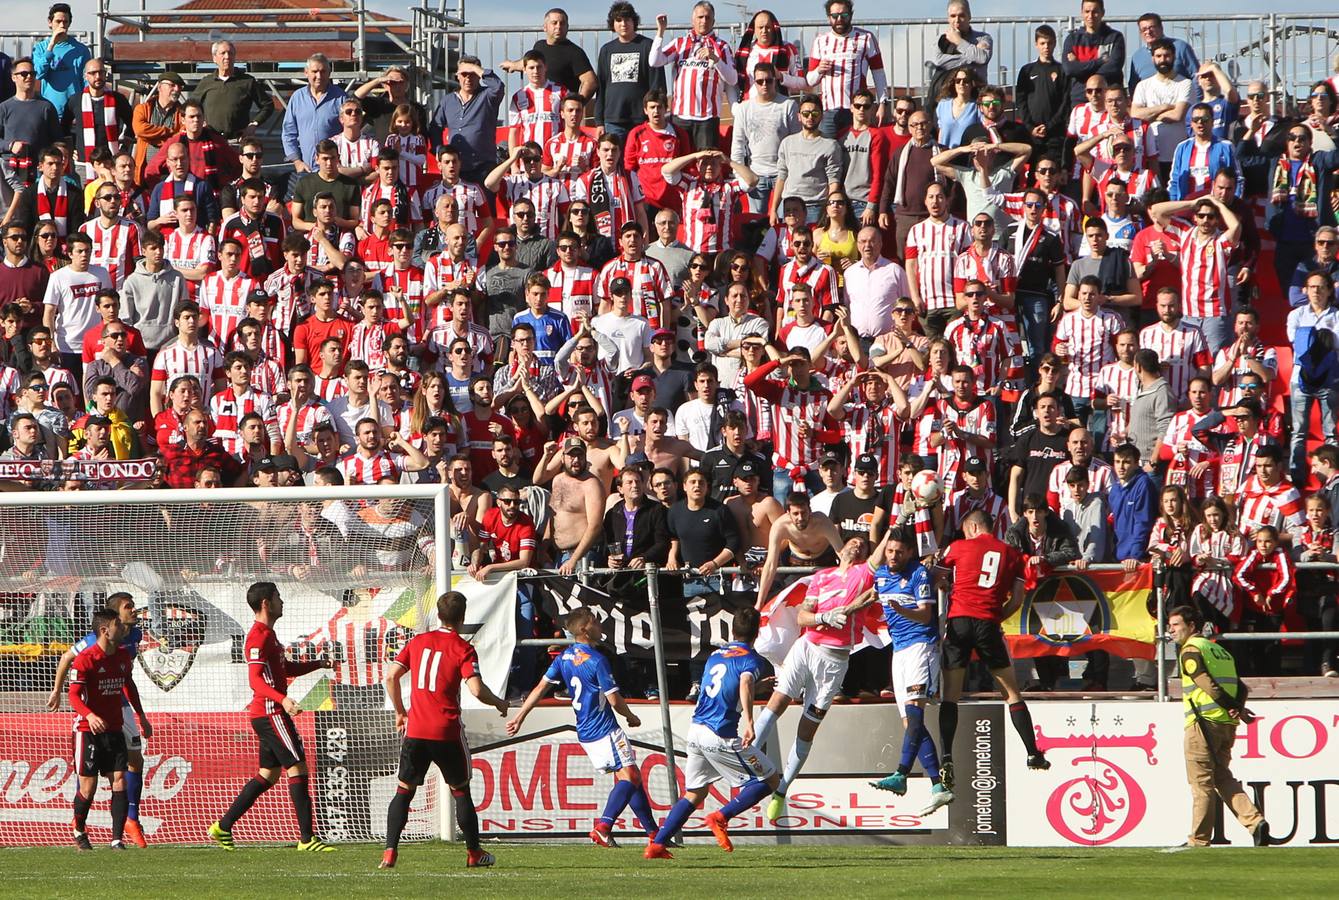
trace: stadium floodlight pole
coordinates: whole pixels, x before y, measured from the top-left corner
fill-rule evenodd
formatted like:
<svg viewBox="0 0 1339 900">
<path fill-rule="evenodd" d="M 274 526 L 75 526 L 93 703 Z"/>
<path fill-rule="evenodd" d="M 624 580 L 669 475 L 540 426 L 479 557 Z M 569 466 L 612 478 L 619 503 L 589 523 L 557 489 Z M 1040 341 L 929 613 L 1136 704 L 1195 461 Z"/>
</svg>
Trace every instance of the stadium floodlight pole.
<svg viewBox="0 0 1339 900">
<path fill-rule="evenodd" d="M 671 802 L 677 802 L 679 797 L 677 765 L 674 750 L 670 712 L 667 669 L 661 623 L 658 566 L 649 563 L 646 568 L 649 611 L 653 633 L 653 640 L 658 690 L 658 703 L 660 707 L 663 745 L 670 788 Z"/>
</svg>

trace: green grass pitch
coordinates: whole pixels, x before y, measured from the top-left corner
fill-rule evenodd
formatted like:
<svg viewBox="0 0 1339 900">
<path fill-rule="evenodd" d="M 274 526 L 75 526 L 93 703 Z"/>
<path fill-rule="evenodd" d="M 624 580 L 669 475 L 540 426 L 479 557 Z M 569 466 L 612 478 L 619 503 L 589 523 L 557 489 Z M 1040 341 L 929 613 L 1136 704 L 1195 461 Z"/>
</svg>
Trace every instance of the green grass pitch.
<svg viewBox="0 0 1339 900">
<path fill-rule="evenodd" d="M 675 849 L 675 860 L 643 860 L 640 846 L 609 850 L 591 846 L 524 843 L 487 844 L 498 860 L 492 870 L 467 870 L 461 844 L 404 845 L 396 870 L 378 871 L 380 847 L 349 844 L 327 854 L 304 854 L 281 848 L 240 849 L 232 853 L 214 849 L 159 847 L 143 851 L 79 853 L 72 848 L 0 849 L 5 895 L 24 898 L 109 896 L 133 898 L 298 897 L 393 897 L 426 896 L 546 898 L 565 892 L 618 900 L 624 897 L 799 897 L 980 896 L 1185 897 L 1333 896 L 1337 857 L 1334 848 L 1210 849 L 1169 854 L 1144 849 L 1096 849 L 796 846 L 786 847 L 741 846 L 727 855 L 708 842 Z"/>
</svg>

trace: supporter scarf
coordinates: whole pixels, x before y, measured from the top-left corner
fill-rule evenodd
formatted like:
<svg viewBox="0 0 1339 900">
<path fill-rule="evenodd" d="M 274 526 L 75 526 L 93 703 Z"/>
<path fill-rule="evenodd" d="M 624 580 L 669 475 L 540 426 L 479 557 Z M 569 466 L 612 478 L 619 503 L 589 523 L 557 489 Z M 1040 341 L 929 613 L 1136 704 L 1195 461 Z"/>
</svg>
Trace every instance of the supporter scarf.
<svg viewBox="0 0 1339 900">
<path fill-rule="evenodd" d="M 101 127 L 104 133 L 106 146 L 114 155 L 120 152 L 119 136 L 120 127 L 117 118 L 116 100 L 118 95 L 111 91 L 104 91 L 102 95 L 101 110 Z M 97 145 L 97 124 L 93 107 L 92 95 L 86 88 L 81 95 L 82 142 L 85 158 Z"/>
<path fill-rule="evenodd" d="M 591 172 L 588 190 L 588 201 L 594 223 L 599 232 L 610 237 L 614 236 L 613 218 L 612 214 L 613 206 L 608 177 L 598 165 Z"/>
<path fill-rule="evenodd" d="M 216 187 L 215 178 L 218 172 L 217 153 L 218 143 L 211 137 L 207 136 L 198 140 L 188 143 L 188 153 L 192 142 L 199 149 L 204 178 Z"/>
<path fill-rule="evenodd" d="M 173 203 L 179 184 L 185 193 L 194 195 L 197 182 L 194 176 L 188 173 L 181 183 L 168 178 L 161 182 L 161 188 L 157 218 L 167 217 L 173 210 Z"/>
<path fill-rule="evenodd" d="M 904 197 L 908 172 L 908 165 L 910 154 L 915 145 L 914 141 L 908 141 L 903 147 L 898 158 L 898 173 L 893 203 L 895 208 L 899 208 L 904 205 Z M 937 142 L 931 141 L 927 148 L 931 158 L 940 153 L 944 149 Z M 933 182 L 944 184 L 946 180 L 942 174 L 932 167 L 931 169 Z"/>
<path fill-rule="evenodd" d="M 57 184 L 55 204 L 53 209 L 50 195 L 43 182 L 38 182 L 36 194 L 36 207 L 38 220 L 48 220 L 53 221 L 57 228 L 58 235 L 62 238 L 67 237 L 69 217 L 67 183 L 65 177 L 60 177 Z"/>
<path fill-rule="evenodd" d="M 1290 160 L 1284 155 L 1280 157 L 1274 173 L 1271 196 L 1271 203 L 1276 206 L 1281 206 L 1292 196 L 1294 212 L 1300 216 L 1313 219 L 1318 215 L 1316 174 L 1309 156 L 1301 161 L 1294 186 L 1290 177 L 1291 169 Z"/>
</svg>

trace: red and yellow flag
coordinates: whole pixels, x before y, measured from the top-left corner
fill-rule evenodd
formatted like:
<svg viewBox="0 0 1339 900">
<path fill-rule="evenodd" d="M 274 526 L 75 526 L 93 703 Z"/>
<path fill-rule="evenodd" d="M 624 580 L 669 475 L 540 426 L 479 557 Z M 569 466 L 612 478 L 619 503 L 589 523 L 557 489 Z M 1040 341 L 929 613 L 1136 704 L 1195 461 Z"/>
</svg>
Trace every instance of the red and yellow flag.
<svg viewBox="0 0 1339 900">
<path fill-rule="evenodd" d="M 1099 649 L 1126 658 L 1153 659 L 1155 654 L 1155 619 L 1147 610 L 1153 589 L 1151 565 L 1142 565 L 1135 572 L 1115 571 L 1063 571 L 1048 576 L 1028 594 L 1021 608 L 1002 624 L 1011 655 L 1017 659 L 1044 656 L 1078 656 Z"/>
</svg>

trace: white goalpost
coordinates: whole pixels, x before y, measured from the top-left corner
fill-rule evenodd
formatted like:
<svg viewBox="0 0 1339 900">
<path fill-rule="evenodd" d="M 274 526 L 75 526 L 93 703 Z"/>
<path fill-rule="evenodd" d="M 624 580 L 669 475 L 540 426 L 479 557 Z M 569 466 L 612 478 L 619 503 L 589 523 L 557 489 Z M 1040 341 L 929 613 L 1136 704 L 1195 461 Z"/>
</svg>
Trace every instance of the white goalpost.
<svg viewBox="0 0 1339 900">
<path fill-rule="evenodd" d="M 254 581 L 275 581 L 286 604 L 275 631 L 293 659 L 328 659 L 331 666 L 293 680 L 288 692 L 304 709 L 295 720 L 306 747 L 318 833 L 328 842 L 377 840 L 384 836 L 385 810 L 394 793 L 400 743 L 381 683 L 386 667 L 410 636 L 435 627 L 435 597 L 452 582 L 449 492 L 443 484 L 318 488 L 0 493 L 0 845 L 68 844 L 75 777 L 71 759 L 73 714 L 62 690 L 56 712 L 47 708 L 60 655 L 88 632 L 90 615 L 118 590 L 132 594 L 143 632 L 134 674 L 154 735 L 145 742 L 140 824 L 151 843 L 198 843 L 257 767 L 257 745 L 246 710 L 251 694 L 241 647 L 254 616 L 244 600 Z M 503 689 L 514 639 L 514 578 L 471 596 L 469 618 L 487 682 Z M 293 841 L 297 826 L 285 791 L 269 791 L 236 827 L 237 842 Z M 445 792 L 432 783 L 417 796 L 405 839 L 429 839 L 443 834 Z M 110 824 L 105 779 L 88 822 L 96 833 Z"/>
</svg>

